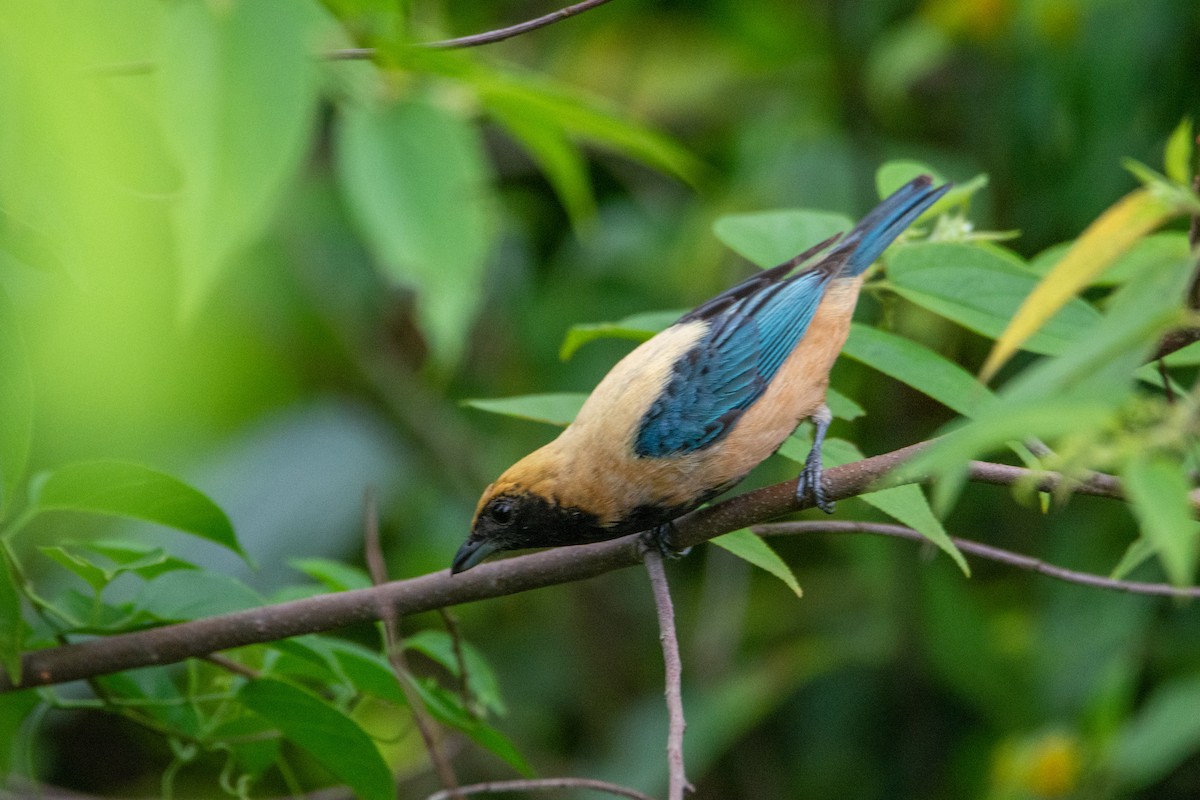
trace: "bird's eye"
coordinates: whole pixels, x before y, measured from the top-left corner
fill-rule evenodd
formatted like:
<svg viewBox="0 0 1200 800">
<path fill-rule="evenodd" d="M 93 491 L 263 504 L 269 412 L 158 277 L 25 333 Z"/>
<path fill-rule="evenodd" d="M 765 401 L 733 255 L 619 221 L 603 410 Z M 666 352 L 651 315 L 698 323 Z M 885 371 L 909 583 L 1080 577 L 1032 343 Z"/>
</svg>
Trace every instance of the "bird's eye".
<svg viewBox="0 0 1200 800">
<path fill-rule="evenodd" d="M 507 499 L 500 499 L 493 503 L 489 507 L 488 514 L 493 521 L 501 525 L 507 525 L 512 521 L 513 513 L 513 505 L 511 501 Z"/>
</svg>

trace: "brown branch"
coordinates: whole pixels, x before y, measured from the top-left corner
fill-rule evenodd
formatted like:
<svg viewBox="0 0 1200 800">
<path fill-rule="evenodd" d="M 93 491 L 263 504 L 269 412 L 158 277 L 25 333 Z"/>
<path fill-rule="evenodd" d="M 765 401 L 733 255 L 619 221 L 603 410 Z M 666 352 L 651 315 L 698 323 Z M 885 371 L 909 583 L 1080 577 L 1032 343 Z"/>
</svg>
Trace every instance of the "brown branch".
<svg viewBox="0 0 1200 800">
<path fill-rule="evenodd" d="M 1200 597 L 1200 587 L 1178 587 L 1167 584 L 1120 580 L 1061 567 L 1036 558 L 959 537 L 950 537 L 956 546 L 964 553 L 1033 572 L 1063 581 L 1091 587 L 1134 594 L 1188 598 Z M 888 536 L 928 543 L 928 539 L 918 531 L 900 525 L 849 521 L 804 521 L 765 524 L 753 526 L 751 530 L 760 535 L 784 535 L 818 533 L 861 533 Z"/>
<path fill-rule="evenodd" d="M 399 616 L 585 579 L 642 562 L 638 533 L 610 541 L 549 550 L 491 562 L 453 577 L 445 570 L 366 589 L 327 594 L 181 623 L 24 653 L 21 687 L 59 683 L 136 668 L 177 662 L 227 649 L 339 628 L 355 623 L 379 620 L 381 607 L 391 608 Z M 682 547 L 693 546 L 714 537 L 810 506 L 795 499 L 795 481 L 788 481 L 737 496 L 687 515 L 675 523 L 675 542 Z M 1036 490 L 1052 491 L 1061 484 L 1072 493 L 1123 498 L 1119 480 L 1109 475 L 1094 475 L 1083 483 L 1064 482 L 1060 475 L 987 462 L 969 462 L 969 477 L 978 482 L 1006 485 L 1032 479 Z M 825 471 L 826 493 L 832 501 L 868 492 L 887 473 L 912 456 L 924 445 L 918 444 Z M 7 673 L 0 671 L 0 692 L 18 688 Z"/>
<path fill-rule="evenodd" d="M 645 550 L 644 563 L 650 578 L 654 596 L 664 660 L 666 705 L 668 709 L 669 729 L 666 749 L 669 773 L 668 790 L 668 800 L 682 800 L 685 791 L 695 791 L 687 779 L 684 765 L 683 738 L 686 726 L 683 709 L 681 690 L 682 667 L 674 619 L 674 611 L 663 563 L 663 557 L 656 547 L 649 545 Z"/>
<path fill-rule="evenodd" d="M 603 781 L 583 778 L 548 778 L 544 779 L 522 779 L 490 782 L 468 785 L 452 790 L 443 790 L 429 796 L 426 800 L 446 800 L 476 794 L 523 791 L 536 791 L 563 788 L 589 789 L 635 800 L 656 800 L 650 796 L 632 789 Z"/>
<path fill-rule="evenodd" d="M 383 633 L 385 651 L 398 683 L 413 714 L 413 718 L 431 762 L 443 787 L 451 790 L 459 785 L 451 764 L 439 747 L 437 725 L 430 717 L 413 683 L 412 675 L 405 656 L 403 639 L 399 629 L 399 616 L 395 609 L 381 597 L 378 602 L 379 617 Z M 386 564 L 381 548 L 379 532 L 378 505 L 374 492 L 370 488 L 364 494 L 364 555 L 372 582 L 377 587 L 388 583 Z"/>
</svg>

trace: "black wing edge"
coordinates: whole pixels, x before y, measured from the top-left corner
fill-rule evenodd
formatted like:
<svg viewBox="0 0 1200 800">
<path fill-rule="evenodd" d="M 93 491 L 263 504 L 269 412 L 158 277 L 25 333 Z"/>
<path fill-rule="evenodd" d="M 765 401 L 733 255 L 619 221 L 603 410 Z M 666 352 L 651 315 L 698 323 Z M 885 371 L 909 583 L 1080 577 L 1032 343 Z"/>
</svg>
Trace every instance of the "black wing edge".
<svg viewBox="0 0 1200 800">
<path fill-rule="evenodd" d="M 839 232 L 776 267 L 761 271 L 707 301 L 681 317 L 676 324 L 697 320 L 707 320 L 719 314 L 730 306 L 770 285 L 778 282 L 807 261 L 837 242 L 844 234 Z"/>
</svg>

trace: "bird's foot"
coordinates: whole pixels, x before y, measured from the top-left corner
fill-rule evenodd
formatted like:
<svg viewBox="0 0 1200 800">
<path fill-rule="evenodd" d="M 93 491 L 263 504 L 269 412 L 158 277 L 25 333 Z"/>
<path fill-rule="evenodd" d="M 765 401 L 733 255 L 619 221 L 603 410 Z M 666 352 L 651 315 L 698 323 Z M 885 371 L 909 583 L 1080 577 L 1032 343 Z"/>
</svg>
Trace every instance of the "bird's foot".
<svg viewBox="0 0 1200 800">
<path fill-rule="evenodd" d="M 643 540 L 646 545 L 658 551 L 665 560 L 676 560 L 684 557 L 691 551 L 691 547 L 679 549 L 674 546 L 673 541 L 676 530 L 673 522 L 668 522 L 648 530 L 643 536 Z"/>
<path fill-rule="evenodd" d="M 801 473 L 797 482 L 795 494 L 797 501 L 802 502 L 809 500 L 817 507 L 829 515 L 835 512 L 835 502 L 827 498 L 823 483 L 823 472 L 819 453 L 816 453 L 816 459 L 810 454 Z"/>
</svg>

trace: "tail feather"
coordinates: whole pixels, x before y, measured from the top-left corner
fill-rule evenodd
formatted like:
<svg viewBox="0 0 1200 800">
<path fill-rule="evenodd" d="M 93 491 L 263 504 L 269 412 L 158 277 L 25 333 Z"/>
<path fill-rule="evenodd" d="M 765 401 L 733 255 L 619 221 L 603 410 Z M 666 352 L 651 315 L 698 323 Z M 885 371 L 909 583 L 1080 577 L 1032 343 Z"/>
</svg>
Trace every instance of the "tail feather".
<svg viewBox="0 0 1200 800">
<path fill-rule="evenodd" d="M 828 260 L 835 263 L 844 259 L 844 263 L 838 274 L 845 277 L 856 276 L 865 271 L 901 233 L 950 188 L 948 183 L 936 188 L 932 186 L 932 178 L 927 175 L 920 175 L 885 199 L 862 219 L 856 227 L 839 242 L 837 247 L 829 255 Z"/>
</svg>

